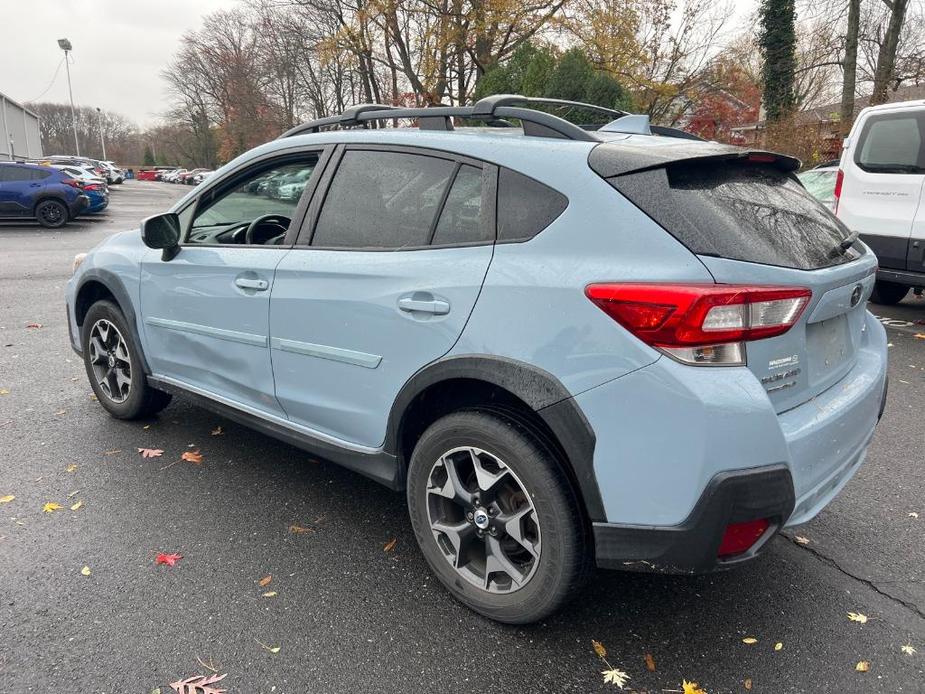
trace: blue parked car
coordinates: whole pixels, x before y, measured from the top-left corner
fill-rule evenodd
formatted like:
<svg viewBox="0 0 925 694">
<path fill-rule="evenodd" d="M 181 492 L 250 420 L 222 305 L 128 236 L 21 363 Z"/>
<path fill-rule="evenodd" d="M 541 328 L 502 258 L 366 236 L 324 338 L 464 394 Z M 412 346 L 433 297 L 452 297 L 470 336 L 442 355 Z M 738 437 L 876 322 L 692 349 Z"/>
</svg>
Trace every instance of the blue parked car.
<svg viewBox="0 0 925 694">
<path fill-rule="evenodd" d="M 109 199 L 109 195 L 108 191 L 104 185 L 97 183 L 85 183 L 81 182 L 81 190 L 87 195 L 89 202 L 85 212 L 87 214 L 96 214 L 102 212 L 108 207 Z"/>
<path fill-rule="evenodd" d="M 53 228 L 61 227 L 85 210 L 89 203 L 89 197 L 80 190 L 79 182 L 59 170 L 48 167 L 26 164 L 0 163 L 0 219 L 15 218 L 34 219 L 44 227 Z"/>
<path fill-rule="evenodd" d="M 831 501 L 861 466 L 886 400 L 886 331 L 866 309 L 878 261 L 794 176 L 800 162 L 786 156 L 697 141 L 674 130 L 650 127 L 645 118 L 579 104 L 613 121 L 583 128 L 529 106 L 553 101 L 497 95 L 469 107 L 410 109 L 366 105 L 297 128 L 229 163 L 171 208 L 78 257 L 66 291 L 72 347 L 81 355 L 99 403 L 117 419 L 149 417 L 180 393 L 235 420 L 403 491 L 422 554 L 449 592 L 479 613 L 510 624 L 541 620 L 577 591 L 593 564 L 608 568 L 690 573 L 730 568 L 755 559 L 779 530 L 809 521 Z M 292 197 L 266 195 L 253 182 L 284 178 L 303 182 Z M 419 127 L 366 129 L 370 122 L 409 119 Z M 456 131 L 453 124 L 467 120 L 500 126 Z"/>
</svg>

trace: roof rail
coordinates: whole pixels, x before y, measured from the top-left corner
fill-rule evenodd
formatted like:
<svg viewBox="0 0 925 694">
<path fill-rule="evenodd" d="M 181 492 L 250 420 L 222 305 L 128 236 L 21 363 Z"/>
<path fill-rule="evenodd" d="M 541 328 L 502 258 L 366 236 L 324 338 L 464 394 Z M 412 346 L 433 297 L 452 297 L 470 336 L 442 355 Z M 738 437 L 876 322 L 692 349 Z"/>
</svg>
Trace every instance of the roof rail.
<svg viewBox="0 0 925 694">
<path fill-rule="evenodd" d="M 483 98 L 471 106 L 454 106 L 407 107 L 379 104 L 361 104 L 350 107 L 341 114 L 311 121 L 294 127 L 279 136 L 284 138 L 308 132 L 318 133 L 324 128 L 368 127 L 366 123 L 396 119 L 416 119 L 420 129 L 430 130 L 453 131 L 453 119 L 482 121 L 491 126 L 506 127 L 512 125 L 508 119 L 520 120 L 525 135 L 591 142 L 602 141 L 592 133 L 596 130 L 607 130 L 607 124 L 577 125 L 550 113 L 524 106 L 542 105 L 584 110 L 607 115 L 611 120 L 624 118 L 633 115 L 623 111 L 577 101 L 509 94 L 499 94 Z M 697 140 L 702 139 L 676 129 L 651 125 L 651 133 L 665 136 Z M 634 116 L 625 123 L 644 117 Z"/>
</svg>

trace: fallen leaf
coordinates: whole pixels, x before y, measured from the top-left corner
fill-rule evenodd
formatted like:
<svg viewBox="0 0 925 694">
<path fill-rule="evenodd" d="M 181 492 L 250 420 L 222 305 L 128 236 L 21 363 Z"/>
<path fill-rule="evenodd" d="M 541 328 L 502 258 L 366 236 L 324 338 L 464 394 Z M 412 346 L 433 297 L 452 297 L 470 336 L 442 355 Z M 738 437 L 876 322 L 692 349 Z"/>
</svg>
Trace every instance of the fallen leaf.
<svg viewBox="0 0 925 694">
<path fill-rule="evenodd" d="M 76 490 L 71 492 L 67 495 L 67 498 L 70 499 L 79 494 L 80 490 Z"/>
<path fill-rule="evenodd" d="M 33 323 L 28 323 L 25 328 L 32 329 L 39 329 L 43 327 L 43 325 L 39 323 Z"/>
<path fill-rule="evenodd" d="M 264 587 L 268 585 L 272 580 L 272 575 L 267 575 L 258 581 L 258 585 L 261 587 Z"/>
<path fill-rule="evenodd" d="M 868 621 L 868 617 L 864 614 L 860 613 L 849 612 L 848 614 L 849 620 L 857 622 L 864 624 Z"/>
<path fill-rule="evenodd" d="M 752 637 L 746 637 L 742 639 L 742 642 L 747 645 L 752 645 L 757 643 L 758 641 L 756 638 Z"/>
<path fill-rule="evenodd" d="M 0 388 L 0 395 L 6 395 L 10 394 L 10 390 L 5 388 Z"/>
<path fill-rule="evenodd" d="M 774 649 L 775 651 L 779 651 L 782 650 L 783 646 L 783 642 L 779 642 L 775 644 Z"/>
<path fill-rule="evenodd" d="M 227 674 L 218 675 L 214 674 L 209 676 L 196 676 L 174 682 L 169 685 L 177 694 L 224 694 L 228 691 L 210 686 L 225 678 Z"/>
<path fill-rule="evenodd" d="M 0 503 L 8 503 L 12 501 L 16 498 L 15 495 L 5 495 L 7 496 L 0 497 Z"/>
<path fill-rule="evenodd" d="M 212 436 L 220 436 L 224 435 L 224 432 L 221 426 L 218 426 L 210 432 L 211 437 Z"/>
<path fill-rule="evenodd" d="M 698 683 L 694 682 L 689 682 L 683 679 L 682 682 L 683 694 L 708 694 L 705 690 L 701 689 Z"/>
<path fill-rule="evenodd" d="M 645 662 L 647 670 L 651 672 L 656 672 L 656 664 L 654 658 L 651 653 L 645 653 Z"/>
<path fill-rule="evenodd" d="M 104 451 L 103 455 L 109 456 L 121 453 L 121 449 L 116 449 L 114 450 Z M 139 449 L 139 453 L 140 452 L 146 449 Z"/>
<path fill-rule="evenodd" d="M 810 541 L 809 539 L 803 536 L 795 536 L 794 540 L 798 544 L 803 545 L 807 545 L 811 542 Z"/>
<path fill-rule="evenodd" d="M 62 409 L 60 410 L 55 412 L 54 415 L 56 416 L 60 416 L 66 414 L 66 410 Z"/>
<path fill-rule="evenodd" d="M 745 689 L 750 691 L 752 688 L 752 682 L 751 678 L 746 678 L 743 683 Z"/>
<path fill-rule="evenodd" d="M 194 451 L 186 451 L 182 453 L 181 458 L 182 460 L 190 462 L 197 465 L 201 464 L 203 462 L 203 458 L 198 449 Z"/>
<path fill-rule="evenodd" d="M 391 552 L 397 544 L 397 539 L 393 537 L 393 539 L 386 543 L 383 548 L 383 552 Z"/>
<path fill-rule="evenodd" d="M 910 655 L 910 656 L 916 653 L 916 649 L 910 644 L 908 644 L 901 647 L 901 651 L 905 654 Z"/>
<path fill-rule="evenodd" d="M 870 664 L 869 661 L 860 661 L 855 665 L 855 670 L 859 672 L 868 672 L 870 668 Z"/>
<path fill-rule="evenodd" d="M 143 430 L 148 430 L 150 427 L 149 423 L 148 425 L 143 425 Z"/>
<path fill-rule="evenodd" d="M 919 516 L 920 515 L 916 512 L 909 512 L 908 515 L 908 517 L 915 519 L 917 519 Z"/>
<path fill-rule="evenodd" d="M 168 554 L 162 553 L 158 553 L 155 559 L 155 562 L 157 565 L 164 564 L 174 567 L 177 561 L 183 558 L 182 555 L 176 553 Z"/>
<path fill-rule="evenodd" d="M 269 598 L 277 596 L 278 593 L 274 591 L 269 591 L 262 594 L 262 597 Z"/>
<path fill-rule="evenodd" d="M 290 533 L 301 534 L 311 532 L 315 531 L 311 528 L 295 525 L 290 525 L 288 529 Z"/>
<path fill-rule="evenodd" d="M 914 333 L 914 338 L 921 339 L 925 340 L 925 334 L 921 333 L 916 333 L 915 335 Z"/>
<path fill-rule="evenodd" d="M 91 573 L 91 569 L 87 566 L 85 566 L 81 569 L 80 573 L 84 576 L 90 576 L 92 572 Z"/>
<path fill-rule="evenodd" d="M 65 469 L 66 472 L 71 473 L 75 472 L 76 471 L 78 466 L 75 464 L 69 464 Z"/>
<path fill-rule="evenodd" d="M 82 506 L 82 501 L 78 501 L 70 507 L 70 510 L 75 511 L 79 510 Z"/>
<path fill-rule="evenodd" d="M 615 685 L 622 690 L 630 676 L 626 673 L 616 668 L 612 668 L 608 670 L 602 671 L 603 678 L 605 683 Z"/>
<path fill-rule="evenodd" d="M 259 640 L 255 638 L 255 641 L 262 647 L 266 650 L 274 654 L 279 652 L 281 648 L 280 646 L 269 646 L 265 644 Z"/>
<path fill-rule="evenodd" d="M 598 657 L 602 658 L 606 658 L 607 653 L 606 649 L 603 644 L 598 641 L 592 639 L 592 645 L 594 650 Z"/>
<path fill-rule="evenodd" d="M 42 512 L 49 513 L 57 510 L 61 510 L 63 508 L 60 504 L 53 502 L 48 502 L 43 505 Z"/>
<path fill-rule="evenodd" d="M 160 449 L 138 448 L 138 452 L 140 453 L 143 458 L 151 458 L 163 456 L 162 455 L 164 451 Z M 106 453 L 106 455 L 114 454 L 120 451 L 111 451 Z"/>
</svg>

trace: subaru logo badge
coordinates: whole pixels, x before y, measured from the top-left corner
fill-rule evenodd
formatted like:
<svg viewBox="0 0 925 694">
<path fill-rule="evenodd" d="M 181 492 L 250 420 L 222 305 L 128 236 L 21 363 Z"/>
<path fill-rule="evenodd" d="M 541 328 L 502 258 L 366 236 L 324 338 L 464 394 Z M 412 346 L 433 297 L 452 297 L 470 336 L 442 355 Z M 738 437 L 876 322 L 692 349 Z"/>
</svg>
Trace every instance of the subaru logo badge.
<svg viewBox="0 0 925 694">
<path fill-rule="evenodd" d="M 863 292 L 863 287 L 859 283 L 854 289 L 851 295 L 850 302 L 850 307 L 856 307 L 860 303 Z"/>
</svg>

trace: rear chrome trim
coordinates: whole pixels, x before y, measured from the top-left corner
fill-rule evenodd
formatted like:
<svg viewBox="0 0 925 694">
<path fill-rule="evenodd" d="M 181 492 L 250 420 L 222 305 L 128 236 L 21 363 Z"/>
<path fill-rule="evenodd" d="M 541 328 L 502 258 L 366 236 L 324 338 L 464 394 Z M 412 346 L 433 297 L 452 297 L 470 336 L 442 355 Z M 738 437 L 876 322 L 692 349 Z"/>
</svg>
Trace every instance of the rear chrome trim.
<svg viewBox="0 0 925 694">
<path fill-rule="evenodd" d="M 328 346 L 275 337 L 270 339 L 271 348 L 298 354 L 336 361 L 371 369 L 376 369 L 383 358 L 379 355 Z"/>
<path fill-rule="evenodd" d="M 260 347 L 266 348 L 268 343 L 268 336 L 211 327 L 204 325 L 153 317 L 148 317 L 143 320 L 146 325 L 172 330 L 179 332 L 185 332 Z"/>
</svg>

